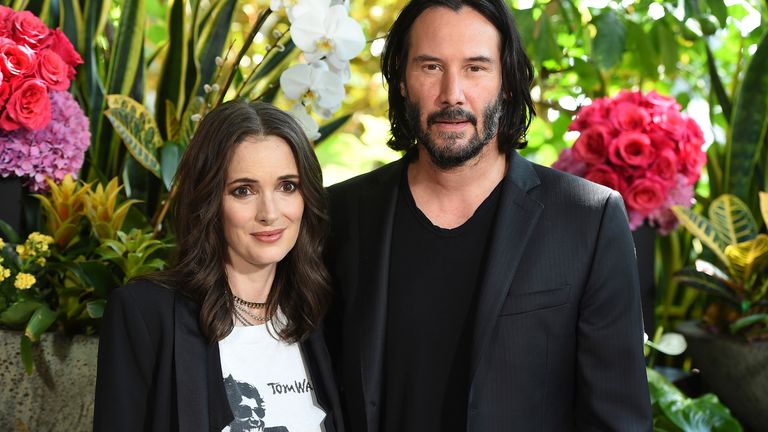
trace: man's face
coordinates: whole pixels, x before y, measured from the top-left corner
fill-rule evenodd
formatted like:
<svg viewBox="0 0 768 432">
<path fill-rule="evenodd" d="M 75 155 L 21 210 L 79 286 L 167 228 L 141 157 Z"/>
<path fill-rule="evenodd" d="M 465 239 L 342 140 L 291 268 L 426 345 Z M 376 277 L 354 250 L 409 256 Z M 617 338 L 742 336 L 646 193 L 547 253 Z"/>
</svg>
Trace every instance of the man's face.
<svg viewBox="0 0 768 432">
<path fill-rule="evenodd" d="M 401 90 L 406 98 L 406 113 L 411 127 L 419 132 L 419 141 L 428 153 L 436 166 L 442 169 L 448 169 L 460 166 L 478 155 L 487 144 L 492 143 L 496 147 L 496 133 L 501 106 L 501 93 L 502 77 L 499 34 L 493 25 L 475 10 L 465 6 L 456 12 L 444 7 L 436 7 L 425 10 L 415 21 L 411 29 L 405 80 L 405 84 Z"/>
</svg>

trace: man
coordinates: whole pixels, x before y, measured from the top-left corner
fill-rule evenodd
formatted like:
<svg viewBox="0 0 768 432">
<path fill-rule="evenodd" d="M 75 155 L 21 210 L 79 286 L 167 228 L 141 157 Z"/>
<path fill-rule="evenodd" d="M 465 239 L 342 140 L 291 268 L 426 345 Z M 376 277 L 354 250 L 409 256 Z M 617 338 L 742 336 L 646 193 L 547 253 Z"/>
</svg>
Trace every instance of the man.
<svg viewBox="0 0 768 432">
<path fill-rule="evenodd" d="M 504 0 L 417 0 L 407 5 L 393 25 L 381 61 L 388 87 L 392 128 L 391 148 L 408 151 L 402 160 L 330 188 L 332 232 L 327 256 L 338 297 L 329 321 L 330 345 L 336 360 L 350 431 L 651 431 L 651 413 L 642 352 L 642 320 L 633 245 L 621 197 L 609 189 L 526 161 L 514 151 L 522 145 L 533 111 L 529 90 L 534 75 Z"/>
</svg>

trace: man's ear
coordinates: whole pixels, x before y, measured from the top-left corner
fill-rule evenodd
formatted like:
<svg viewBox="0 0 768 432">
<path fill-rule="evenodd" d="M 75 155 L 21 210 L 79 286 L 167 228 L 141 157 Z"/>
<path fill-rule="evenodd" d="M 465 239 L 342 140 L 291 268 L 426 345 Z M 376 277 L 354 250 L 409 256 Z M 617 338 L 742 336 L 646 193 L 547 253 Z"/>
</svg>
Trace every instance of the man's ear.
<svg viewBox="0 0 768 432">
<path fill-rule="evenodd" d="M 402 97 L 406 98 L 406 93 L 407 95 L 405 83 L 403 82 L 401 82 L 400 85 L 400 92 Z"/>
</svg>

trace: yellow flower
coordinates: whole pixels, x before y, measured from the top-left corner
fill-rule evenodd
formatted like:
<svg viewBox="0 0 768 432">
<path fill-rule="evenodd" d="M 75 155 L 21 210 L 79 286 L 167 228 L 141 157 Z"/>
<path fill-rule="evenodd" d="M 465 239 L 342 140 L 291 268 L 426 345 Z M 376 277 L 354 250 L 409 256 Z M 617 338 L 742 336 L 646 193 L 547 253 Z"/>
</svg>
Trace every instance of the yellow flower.
<svg viewBox="0 0 768 432">
<path fill-rule="evenodd" d="M 34 262 L 40 266 L 45 266 L 46 262 L 46 259 L 44 257 L 40 257 Z"/>
<path fill-rule="evenodd" d="M 1 237 L 0 239 L 0 249 L 2 249 L 5 245 L 4 241 Z"/>
<path fill-rule="evenodd" d="M 16 247 L 16 251 L 20 258 L 24 259 L 28 257 L 28 253 L 27 248 L 23 245 L 17 245 Z M 29 251 L 32 253 L 33 255 L 33 251 Z"/>
<path fill-rule="evenodd" d="M 16 277 L 14 284 L 15 287 L 20 290 L 25 290 L 30 288 L 37 282 L 34 276 L 27 273 L 19 273 Z"/>
<path fill-rule="evenodd" d="M 11 273 L 10 269 L 4 268 L 4 267 L 0 265 L 0 282 L 2 282 L 9 277 L 10 277 Z"/>
</svg>

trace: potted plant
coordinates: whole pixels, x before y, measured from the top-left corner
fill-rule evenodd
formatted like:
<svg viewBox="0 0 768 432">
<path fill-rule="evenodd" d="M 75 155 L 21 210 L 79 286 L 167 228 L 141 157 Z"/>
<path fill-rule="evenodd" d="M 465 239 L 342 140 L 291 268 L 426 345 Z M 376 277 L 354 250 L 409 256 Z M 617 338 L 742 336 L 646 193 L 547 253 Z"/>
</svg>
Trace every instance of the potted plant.
<svg viewBox="0 0 768 432">
<path fill-rule="evenodd" d="M 724 194 L 713 200 L 709 207 L 709 218 L 702 216 L 689 209 L 678 207 L 673 209 L 682 225 L 704 245 L 707 249 L 693 266 L 677 271 L 676 280 L 681 286 L 693 287 L 708 294 L 708 304 L 701 321 L 680 323 L 677 330 L 686 335 L 694 362 L 701 371 L 703 379 L 744 422 L 757 430 L 768 423 L 768 392 L 768 332 L 768 235 L 759 228 L 768 224 L 768 193 L 760 192 L 759 199 L 763 223 L 758 224 L 747 205 L 734 195 Z"/>
</svg>

